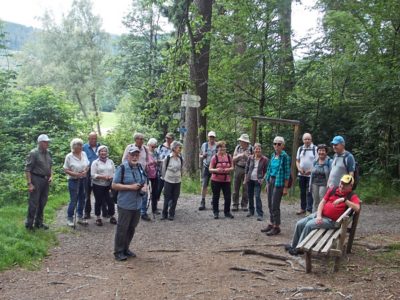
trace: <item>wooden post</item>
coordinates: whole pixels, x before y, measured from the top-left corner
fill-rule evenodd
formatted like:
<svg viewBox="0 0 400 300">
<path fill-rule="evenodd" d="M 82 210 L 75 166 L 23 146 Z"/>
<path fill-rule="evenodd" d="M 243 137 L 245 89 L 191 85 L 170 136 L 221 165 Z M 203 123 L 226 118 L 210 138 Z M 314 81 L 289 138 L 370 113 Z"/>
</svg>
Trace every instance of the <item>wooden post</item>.
<svg viewBox="0 0 400 300">
<path fill-rule="evenodd" d="M 293 184 L 290 191 L 290 195 L 292 196 L 294 195 L 296 178 L 297 176 L 296 157 L 298 146 L 298 140 L 300 132 L 300 126 L 297 124 L 295 124 L 294 127 L 294 131 L 292 149 L 291 168 L 291 173 L 293 181 Z"/>
<path fill-rule="evenodd" d="M 340 264 L 341 259 L 344 254 L 344 244 L 346 237 L 347 233 L 347 229 L 349 222 L 349 217 L 347 216 L 345 216 L 341 225 L 340 232 L 340 234 L 337 249 L 337 250 L 341 252 L 337 254 L 339 255 L 335 257 L 334 268 L 334 272 L 336 272 L 339 270 Z"/>
<path fill-rule="evenodd" d="M 257 139 L 257 121 L 256 119 L 252 119 L 252 131 L 251 142 L 253 146 L 256 143 Z"/>
<path fill-rule="evenodd" d="M 311 256 L 311 251 L 307 251 L 305 254 L 306 268 L 306 273 L 310 273 L 312 269 Z"/>
<path fill-rule="evenodd" d="M 347 254 L 351 253 L 353 242 L 355 236 L 355 232 L 357 227 L 358 221 L 360 214 L 360 210 L 358 213 L 354 213 L 351 229 L 349 235 L 346 251 Z"/>
</svg>

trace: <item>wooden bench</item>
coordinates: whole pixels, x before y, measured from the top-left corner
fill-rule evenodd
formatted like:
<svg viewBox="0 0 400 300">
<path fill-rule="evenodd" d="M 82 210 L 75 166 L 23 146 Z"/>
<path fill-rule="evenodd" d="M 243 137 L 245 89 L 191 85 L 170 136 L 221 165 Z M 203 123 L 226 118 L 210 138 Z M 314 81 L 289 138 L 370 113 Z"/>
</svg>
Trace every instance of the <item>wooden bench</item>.
<svg viewBox="0 0 400 300">
<path fill-rule="evenodd" d="M 349 207 L 339 218 L 336 222 L 335 228 L 331 229 L 315 229 L 312 231 L 298 244 L 297 249 L 303 251 L 305 254 L 306 268 L 306 273 L 310 273 L 312 268 L 311 260 L 312 256 L 334 257 L 334 270 L 336 273 L 339 269 L 341 257 L 351 252 L 352 247 L 360 212 L 356 213 Z M 347 240 L 347 246 L 345 245 Z"/>
</svg>

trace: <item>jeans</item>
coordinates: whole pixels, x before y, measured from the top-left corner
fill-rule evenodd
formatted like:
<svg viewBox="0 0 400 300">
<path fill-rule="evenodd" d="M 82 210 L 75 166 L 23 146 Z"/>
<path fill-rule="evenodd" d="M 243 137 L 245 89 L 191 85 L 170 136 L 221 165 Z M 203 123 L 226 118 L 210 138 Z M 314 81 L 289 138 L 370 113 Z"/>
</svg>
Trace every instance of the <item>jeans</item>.
<svg viewBox="0 0 400 300">
<path fill-rule="evenodd" d="M 327 186 L 326 185 L 320 186 L 321 185 L 312 184 L 311 189 L 312 187 L 312 194 L 314 202 L 313 207 L 315 212 L 317 211 L 319 204 L 321 200 L 324 196 L 327 190 Z"/>
<path fill-rule="evenodd" d="M 95 214 L 98 218 L 100 215 L 101 210 L 103 209 L 103 217 L 105 214 L 112 217 L 115 213 L 115 205 L 113 201 L 110 196 L 110 186 L 104 186 L 93 184 L 93 191 L 95 198 Z M 104 207 L 107 208 L 104 212 Z"/>
<path fill-rule="evenodd" d="M 230 213 L 231 197 L 231 191 L 230 182 L 219 182 L 211 180 L 211 186 L 213 195 L 212 196 L 213 212 L 218 214 L 219 212 L 219 202 L 220 194 L 221 190 L 222 190 L 224 197 L 224 212 L 225 214 Z"/>
<path fill-rule="evenodd" d="M 168 215 L 168 213 L 170 217 L 174 217 L 175 215 L 175 211 L 177 203 L 180 193 L 180 189 L 181 183 L 174 183 L 164 182 L 164 203 L 163 207 L 162 216 L 166 218 Z M 168 211 L 168 207 L 169 208 L 169 212 Z"/>
<path fill-rule="evenodd" d="M 305 176 L 299 176 L 299 182 L 301 201 L 301 209 L 305 211 L 312 212 L 313 204 L 313 198 L 311 193 L 309 190 L 309 184 L 310 178 Z"/>
<path fill-rule="evenodd" d="M 75 207 L 77 206 L 77 214 L 78 218 L 82 218 L 83 216 L 83 211 L 85 204 L 85 194 L 86 178 L 82 178 L 78 179 L 68 179 L 68 188 L 70 196 L 70 200 L 67 211 L 68 219 L 72 219 L 74 215 L 75 211 Z"/>
<path fill-rule="evenodd" d="M 135 229 L 139 222 L 140 218 L 140 210 L 129 210 L 118 207 L 118 220 L 116 228 L 114 247 L 114 254 L 120 253 L 124 253 L 129 250 L 129 246 L 133 238 L 135 231 Z"/>
<path fill-rule="evenodd" d="M 255 211 L 254 206 L 254 197 L 255 195 L 256 203 L 256 211 L 258 216 L 262 217 L 263 215 L 262 205 L 261 196 L 261 184 L 257 181 L 259 180 L 249 180 L 247 184 L 249 203 L 249 212 L 253 215 Z"/>
<path fill-rule="evenodd" d="M 269 183 L 267 183 L 268 197 L 268 206 L 270 214 L 270 224 L 279 226 L 281 223 L 281 218 L 280 207 L 281 201 L 283 194 L 283 187 L 276 187 L 275 184 L 275 177 L 271 177 Z"/>
<path fill-rule="evenodd" d="M 142 199 L 141 208 L 140 213 L 142 216 L 147 214 L 147 208 L 148 198 L 148 194 L 146 191 L 142 197 L 141 195 Z"/>
<path fill-rule="evenodd" d="M 237 209 L 239 205 L 239 197 L 240 187 L 242 184 L 242 194 L 241 207 L 243 208 L 247 208 L 248 203 L 248 199 L 247 184 L 243 184 L 245 173 L 245 168 L 243 167 L 244 168 L 237 166 L 235 167 L 234 176 L 234 180 L 233 185 L 234 183 L 234 189 L 232 197 L 233 205 Z"/>
<path fill-rule="evenodd" d="M 323 223 L 319 225 L 315 224 L 316 213 L 314 213 L 310 215 L 299 220 L 296 225 L 294 234 L 292 242 L 292 247 L 295 248 L 313 229 L 322 228 L 326 229 L 330 229 L 335 227 L 335 222 L 328 218 L 323 217 L 322 219 Z"/>
</svg>

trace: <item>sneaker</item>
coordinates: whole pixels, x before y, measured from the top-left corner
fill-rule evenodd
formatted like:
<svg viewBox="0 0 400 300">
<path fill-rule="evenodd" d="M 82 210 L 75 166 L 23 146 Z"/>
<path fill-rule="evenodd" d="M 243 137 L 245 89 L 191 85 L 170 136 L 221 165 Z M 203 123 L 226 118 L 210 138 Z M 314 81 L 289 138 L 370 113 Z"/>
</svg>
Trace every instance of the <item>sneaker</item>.
<svg viewBox="0 0 400 300">
<path fill-rule="evenodd" d="M 305 216 L 309 216 L 311 213 L 312 212 L 306 211 Z"/>
<path fill-rule="evenodd" d="M 246 217 L 250 217 L 254 216 L 254 213 L 251 213 L 251 212 L 247 214 Z"/>
<path fill-rule="evenodd" d="M 168 220 L 173 221 L 174 220 L 174 216 L 170 216 L 169 215 Z"/>
<path fill-rule="evenodd" d="M 103 224 L 102 219 L 99 218 L 98 220 L 97 218 L 95 224 L 98 226 L 103 226 Z"/>
<path fill-rule="evenodd" d="M 169 218 L 167 216 L 163 215 L 161 218 L 161 220 L 167 220 Z"/>
<path fill-rule="evenodd" d="M 198 209 L 200 211 L 202 211 L 206 209 L 205 204 L 205 199 L 203 199 L 202 198 L 201 203 Z"/>
<path fill-rule="evenodd" d="M 110 218 L 110 223 L 115 225 L 116 223 L 117 225 L 117 221 L 115 217 L 113 216 L 111 217 Z"/>
<path fill-rule="evenodd" d="M 75 225 L 72 219 L 67 219 L 67 226 L 72 227 L 76 226 Z"/>
<path fill-rule="evenodd" d="M 272 230 L 269 231 L 265 234 L 268 236 L 272 236 L 280 234 L 281 231 L 279 227 L 273 227 Z"/>
<path fill-rule="evenodd" d="M 35 227 L 39 229 L 48 230 L 49 228 L 49 226 L 45 224 L 41 223 L 43 224 L 36 224 Z"/>
<path fill-rule="evenodd" d="M 299 255 L 299 251 L 295 248 L 293 248 L 291 247 L 288 251 L 289 254 L 293 256 L 295 256 Z"/>
<path fill-rule="evenodd" d="M 229 212 L 224 214 L 226 218 L 234 219 L 233 218 L 235 217 Z"/>
<path fill-rule="evenodd" d="M 128 257 L 123 253 L 119 252 L 120 253 L 115 253 L 114 256 L 115 256 L 115 260 L 120 261 L 126 261 Z"/>
<path fill-rule="evenodd" d="M 134 258 L 135 256 L 136 258 L 136 254 L 130 250 L 128 250 L 130 249 L 126 250 L 124 254 L 129 258 L 130 257 Z"/>
<path fill-rule="evenodd" d="M 156 210 L 152 212 L 154 215 L 159 215 L 162 213 L 158 210 Z"/>
<path fill-rule="evenodd" d="M 141 216 L 141 219 L 145 221 L 151 221 L 150 217 L 146 214 L 145 214 Z"/>
<path fill-rule="evenodd" d="M 79 217 L 77 223 L 84 226 L 87 226 L 88 224 L 87 220 L 80 217 L 80 219 Z"/>
<path fill-rule="evenodd" d="M 237 212 L 239 210 L 238 207 L 239 206 L 233 206 L 232 209 L 232 211 Z"/>
<path fill-rule="evenodd" d="M 305 210 L 301 209 L 295 213 L 297 214 L 295 215 L 301 215 L 305 213 Z"/>
<path fill-rule="evenodd" d="M 91 218 L 90 214 L 85 214 L 83 218 L 84 219 L 91 219 Z"/>
<path fill-rule="evenodd" d="M 292 245 L 290 244 L 285 244 L 284 247 L 285 251 L 290 251 L 288 250 L 292 249 Z"/>
<path fill-rule="evenodd" d="M 258 216 L 257 219 L 257 221 L 263 221 L 264 220 L 263 216 Z"/>
<path fill-rule="evenodd" d="M 219 213 L 214 213 L 214 219 L 219 219 Z"/>
<path fill-rule="evenodd" d="M 262 229 L 261 228 L 261 232 L 265 233 L 268 232 L 273 229 L 273 225 L 269 224 L 268 226 Z"/>
<path fill-rule="evenodd" d="M 242 207 L 242 211 L 246 212 L 250 210 L 246 207 Z"/>
</svg>

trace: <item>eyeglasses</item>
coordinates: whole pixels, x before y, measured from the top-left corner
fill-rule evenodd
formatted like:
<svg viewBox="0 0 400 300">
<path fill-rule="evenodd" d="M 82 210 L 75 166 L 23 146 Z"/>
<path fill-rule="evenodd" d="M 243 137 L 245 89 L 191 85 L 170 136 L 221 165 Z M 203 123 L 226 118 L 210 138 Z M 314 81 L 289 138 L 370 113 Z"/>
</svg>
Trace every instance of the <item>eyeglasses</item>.
<svg viewBox="0 0 400 300">
<path fill-rule="evenodd" d="M 283 144 L 281 143 L 273 143 L 274 146 L 281 146 Z"/>
</svg>

